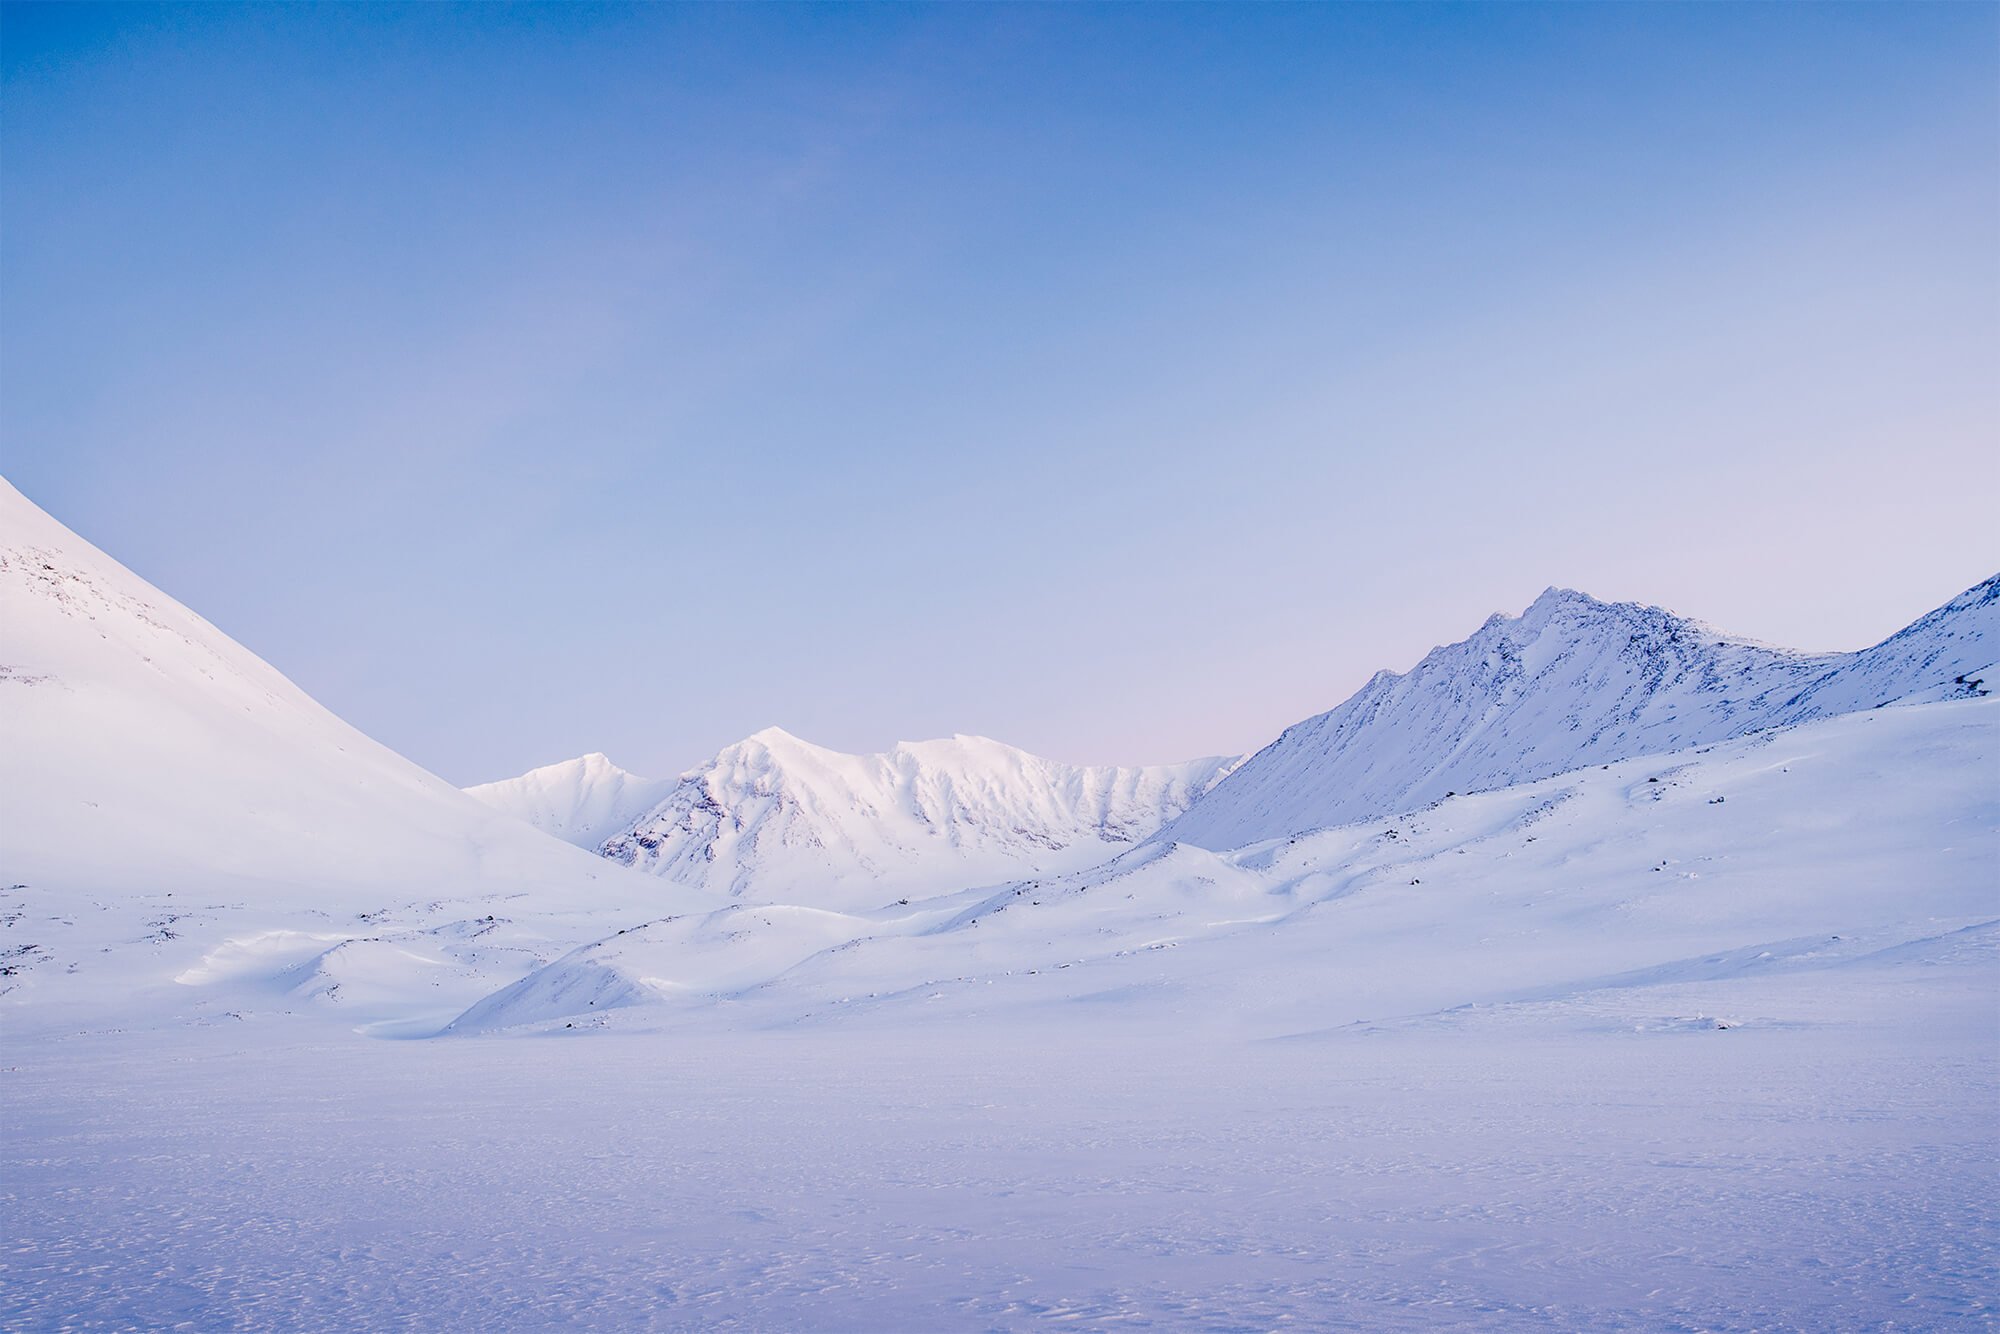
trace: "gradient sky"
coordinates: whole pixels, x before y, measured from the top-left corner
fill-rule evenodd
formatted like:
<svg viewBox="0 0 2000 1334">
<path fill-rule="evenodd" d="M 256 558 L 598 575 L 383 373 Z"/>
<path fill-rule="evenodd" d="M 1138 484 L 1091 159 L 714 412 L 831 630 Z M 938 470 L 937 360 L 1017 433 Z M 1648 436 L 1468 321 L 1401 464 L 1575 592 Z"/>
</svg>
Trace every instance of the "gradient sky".
<svg viewBox="0 0 2000 1334">
<path fill-rule="evenodd" d="M 42 506 L 258 652 L 347 719 L 455 782 L 481 781 L 592 749 L 662 775 L 770 723 L 846 750 L 965 730 L 1079 762 L 1144 762 L 1247 749 L 1553 583 L 1671 606 L 1740 633 L 1817 650 L 1863 646 L 1999 567 L 2000 7 L 1894 6 L 353 7 L 9 7 L 0 30 L 0 469 Z"/>
</svg>

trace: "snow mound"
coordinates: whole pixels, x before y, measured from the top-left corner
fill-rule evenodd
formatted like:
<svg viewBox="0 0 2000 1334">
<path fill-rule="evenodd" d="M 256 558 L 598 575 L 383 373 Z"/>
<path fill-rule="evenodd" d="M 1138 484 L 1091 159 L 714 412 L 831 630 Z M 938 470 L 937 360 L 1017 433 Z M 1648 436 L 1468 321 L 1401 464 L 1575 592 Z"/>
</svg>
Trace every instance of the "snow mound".
<svg viewBox="0 0 2000 1334">
<path fill-rule="evenodd" d="M 368 1005 L 407 1004 L 430 988 L 438 988 L 455 970 L 452 962 L 417 952 L 402 943 L 379 939 L 346 939 L 279 977 L 279 986 L 294 996 L 330 1003 Z"/>
<path fill-rule="evenodd" d="M 574 951 L 471 1007 L 448 1027 L 454 1032 L 472 1032 L 655 1002 L 711 1002 L 763 983 L 818 952 L 851 941 L 868 929 L 864 921 L 841 914 L 787 904 L 754 907 L 733 906 L 711 913 L 670 918 L 629 929 Z"/>
</svg>

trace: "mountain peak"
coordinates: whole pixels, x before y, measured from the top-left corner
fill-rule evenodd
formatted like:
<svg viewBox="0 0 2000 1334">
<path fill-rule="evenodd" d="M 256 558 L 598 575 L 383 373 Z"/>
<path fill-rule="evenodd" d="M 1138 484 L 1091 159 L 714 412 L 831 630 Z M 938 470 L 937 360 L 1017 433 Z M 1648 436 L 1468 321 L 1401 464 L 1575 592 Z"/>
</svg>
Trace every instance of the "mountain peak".
<svg viewBox="0 0 2000 1334">
<path fill-rule="evenodd" d="M 664 798 L 674 785 L 672 780 L 648 779 L 622 769 L 601 752 L 592 752 L 572 759 L 533 769 L 517 777 L 465 788 L 467 794 L 487 805 L 534 826 L 559 839 L 594 851 L 605 839 L 621 831 Z"/>
<path fill-rule="evenodd" d="M 1607 605 L 1600 600 L 1580 591 L 1560 586 L 1552 585 L 1543 590 L 1524 612 L 1524 616 L 1538 610 L 1549 611 L 1568 606 L 1598 607 Z"/>
<path fill-rule="evenodd" d="M 1574 590 L 1551 586 L 1518 617 L 1494 615 L 1470 638 L 1432 650 L 1408 674 L 1378 675 L 1340 707 L 1295 725 L 1223 780 L 1167 831 L 1177 839 L 1216 849 L 1416 808 L 1446 796 L 1547 777 L 1576 767 L 1726 739 L 1753 731 L 1898 701 L 1985 689 L 1980 671 L 2000 655 L 2000 576 L 1961 595 L 1881 644 L 1854 654 L 1808 655 L 1761 645 L 1647 604 L 1604 602 Z"/>
<path fill-rule="evenodd" d="M 709 764 L 686 773 L 667 797 L 602 846 L 606 855 L 682 883 L 730 892 L 809 892 L 821 905 L 838 896 L 866 896 L 872 907 L 889 886 L 941 875 L 972 885 L 1086 866 L 1154 833 L 1216 781 L 1233 760 L 1209 759 L 1168 766 L 1083 768 L 1050 761 L 989 738 L 967 735 L 898 744 L 886 752 L 859 755 L 827 750 L 771 728 L 719 752 Z"/>
<path fill-rule="evenodd" d="M 541 767 L 530 772 L 543 773 L 553 773 L 575 771 L 591 773 L 603 773 L 608 772 L 629 773 L 602 752 L 590 752 L 569 760 Z"/>
</svg>

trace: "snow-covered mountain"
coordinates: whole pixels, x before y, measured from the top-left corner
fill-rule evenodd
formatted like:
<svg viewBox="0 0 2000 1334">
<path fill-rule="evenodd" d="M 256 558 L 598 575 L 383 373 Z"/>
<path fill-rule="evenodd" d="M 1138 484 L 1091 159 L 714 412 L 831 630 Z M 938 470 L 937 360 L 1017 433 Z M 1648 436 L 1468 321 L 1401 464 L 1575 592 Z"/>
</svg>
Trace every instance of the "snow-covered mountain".
<svg viewBox="0 0 2000 1334">
<path fill-rule="evenodd" d="M 569 921 L 600 911 L 698 899 L 558 842 L 480 803 L 353 729 L 247 650 L 77 536 L 0 480 L 0 837 L 0 921 L 11 928 L 0 991 L 35 991 L 51 981 L 91 998 L 234 968 L 253 957 L 274 972 L 324 957 L 328 970 L 350 967 L 349 937 L 379 939 L 398 922 L 444 933 L 415 947 L 434 963 L 476 936 L 480 959 L 464 980 L 505 979 L 565 945 Z"/>
<path fill-rule="evenodd" d="M 1468 639 L 1433 651 L 1406 674 L 1383 671 L 1337 708 L 1296 725 L 1244 762 L 1171 825 L 1165 836 L 1216 850 L 1419 807 L 1449 795 L 1531 781 L 1586 765 L 1679 748 L 1899 701 L 1974 694 L 2000 654 L 2000 575 L 1995 575 L 1875 647 L 1846 654 L 1806 655 L 1738 639 L 1656 607 L 1599 601 L 1579 592 L 1551 588 L 1517 617 L 1496 614 Z"/>
<path fill-rule="evenodd" d="M 724 749 L 709 763 L 684 775 L 664 801 L 602 847 L 605 856 L 684 884 L 762 899 L 790 894 L 816 904 L 851 903 L 911 885 L 961 885 L 1088 866 L 1150 836 L 1226 773 L 1234 760 L 1222 757 L 1151 767 L 1081 767 L 1052 762 L 989 739 L 967 736 L 898 745 L 884 754 L 856 755 L 827 750 L 772 727 Z"/>
<path fill-rule="evenodd" d="M 1219 851 L 1157 838 L 1083 871 L 937 895 L 862 913 L 783 904 L 733 904 L 705 914 L 663 914 L 580 948 L 471 1005 L 449 1030 L 464 1034 L 527 1025 L 678 1025 L 704 1013 L 755 1026 L 793 1025 L 808 1017 L 972 1021 L 1069 1000 L 1094 1023 L 1225 1024 L 1265 1037 L 1363 1022 L 1435 1030 L 1509 1012 L 1541 1024 L 1687 1024 L 1696 1004 L 1744 1004 L 1737 981 L 1779 988 L 1750 1002 L 1785 1025 L 1826 1011 L 1825 998 L 1892 964 L 1942 976 L 1949 962 L 1991 970 L 2000 923 L 1993 881 L 2000 812 L 1992 777 L 2000 752 L 2000 699 L 1983 698 L 1856 713 L 1664 755 L 1652 754 L 1441 802 L 1434 807 Z"/>
<path fill-rule="evenodd" d="M 1281 983 L 1317 1014 L 1325 959 L 1351 924 L 1388 912 L 1387 940 L 1457 920 L 1423 886 L 1442 876 L 1470 904 L 1505 880 L 1530 905 L 1545 893 L 1619 890 L 1605 920 L 1642 910 L 1655 863 L 1698 846 L 1728 880 L 1675 920 L 1680 949 L 1722 948 L 1716 905 L 1768 892 L 1762 866 L 1806 867 L 1799 894 L 1758 908 L 1757 931 L 1838 925 L 1807 913 L 1835 864 L 1859 866 L 1840 912 L 1880 933 L 1974 915 L 1990 864 L 1993 700 L 1942 703 L 1987 692 L 2000 584 L 1991 579 L 1871 650 L 1810 657 L 1733 640 L 1661 611 L 1555 592 L 1294 730 L 1234 773 L 1227 759 L 1145 768 L 1069 767 L 971 736 L 901 745 L 881 755 L 843 755 L 767 730 L 659 790 L 594 756 L 496 786 L 521 819 L 457 791 L 347 726 L 250 653 L 0 485 L 0 994 L 62 1024 L 83 1000 L 126 1019 L 309 1005 L 424 1032 L 463 1012 L 463 1028 L 495 1027 L 659 1000 L 766 997 L 780 1022 L 856 998 L 945 995 L 938 987 L 1073 972 L 1092 960 L 1146 987 L 1166 976 L 1123 961 L 1221 933 L 1238 942 L 1215 986 L 1242 1012 Z M 1448 997 L 1480 956 L 1472 936 L 1456 965 L 1404 956 L 1412 1004 Z M 528 827 L 534 819 L 584 841 L 656 796 L 651 808 L 604 844 L 613 864 Z M 1525 930 L 1507 987 L 1571 966 Z M 1921 864 L 1931 899 L 1878 901 L 1881 874 Z M 1658 931 L 1619 935 L 1604 961 L 1638 968 L 1663 948 Z M 1408 840 L 1425 829 L 1451 833 L 1414 865 Z"/>
<path fill-rule="evenodd" d="M 594 852 L 608 839 L 626 832 L 640 818 L 660 804 L 675 789 L 676 780 L 643 778 L 619 767 L 601 753 L 592 754 L 535 769 L 517 777 L 465 788 L 466 793 L 487 805 L 520 819 L 561 840 Z"/>
<path fill-rule="evenodd" d="M 1792 699 L 1777 704 L 1769 725 L 1783 725 L 1896 703 L 1901 704 L 1970 697 L 2000 690 L 2000 573 L 1972 587 L 1875 646 L 1849 654 L 1834 655 L 1828 669 Z"/>
</svg>

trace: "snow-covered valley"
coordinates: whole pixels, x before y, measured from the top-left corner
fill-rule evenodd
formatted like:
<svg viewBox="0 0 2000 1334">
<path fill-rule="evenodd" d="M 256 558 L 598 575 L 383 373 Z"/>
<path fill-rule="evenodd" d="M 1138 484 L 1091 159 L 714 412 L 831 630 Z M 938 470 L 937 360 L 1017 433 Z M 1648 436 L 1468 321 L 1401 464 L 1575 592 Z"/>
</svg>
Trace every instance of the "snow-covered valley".
<svg viewBox="0 0 2000 1334">
<path fill-rule="evenodd" d="M 247 651 L 8 490 L 0 491 L 0 1112 L 0 1326 L 24 1328 L 367 1328 L 400 1311 L 425 1328 L 1397 1327 L 1932 1328 L 1990 1323 L 2000 1244 L 2000 672 L 2000 578 L 1986 581 L 1869 650 L 1805 656 L 1733 639 L 1666 612 L 1555 591 L 1292 729 L 1254 756 L 1148 768 L 1076 768 L 970 736 L 843 756 L 771 728 L 673 780 L 640 779 L 597 755 L 461 793 L 348 727 Z"/>
</svg>

